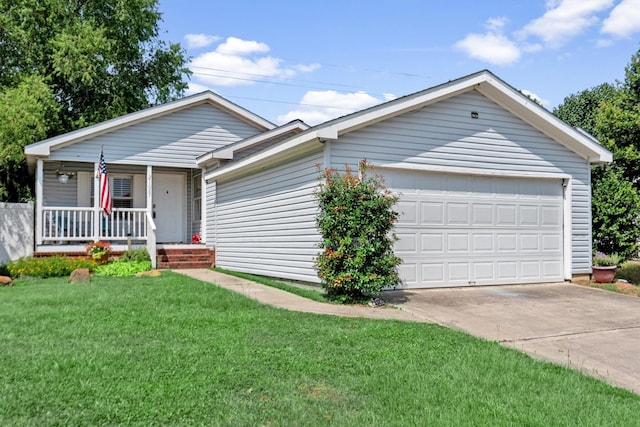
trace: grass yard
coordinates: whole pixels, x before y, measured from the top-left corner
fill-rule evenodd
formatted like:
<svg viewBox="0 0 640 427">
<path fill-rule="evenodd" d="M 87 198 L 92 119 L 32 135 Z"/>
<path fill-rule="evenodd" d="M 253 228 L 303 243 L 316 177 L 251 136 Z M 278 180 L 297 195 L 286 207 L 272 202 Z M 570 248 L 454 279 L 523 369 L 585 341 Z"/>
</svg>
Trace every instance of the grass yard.
<svg viewBox="0 0 640 427">
<path fill-rule="evenodd" d="M 91 284 L 71 285 L 61 278 L 19 283 L 14 287 L 0 288 L 0 341 L 3 347 L 0 368 L 0 426 L 41 425 L 299 425 L 381 426 L 436 425 L 561 425 L 624 426 L 639 425 L 640 397 L 565 368 L 533 360 L 524 354 L 435 325 L 333 317 L 291 312 L 264 306 L 237 294 L 165 271 L 161 278 L 118 278 L 94 277 Z"/>
</svg>

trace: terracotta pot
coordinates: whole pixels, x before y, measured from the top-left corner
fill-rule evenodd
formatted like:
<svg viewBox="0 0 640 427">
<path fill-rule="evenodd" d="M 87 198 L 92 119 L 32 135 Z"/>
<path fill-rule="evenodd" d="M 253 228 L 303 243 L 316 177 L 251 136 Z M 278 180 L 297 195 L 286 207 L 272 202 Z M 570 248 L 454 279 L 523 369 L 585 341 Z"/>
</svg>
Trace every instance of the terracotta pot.
<svg viewBox="0 0 640 427">
<path fill-rule="evenodd" d="M 614 280 L 615 273 L 617 266 L 592 266 L 593 275 L 593 279 L 598 283 L 610 283 Z"/>
</svg>

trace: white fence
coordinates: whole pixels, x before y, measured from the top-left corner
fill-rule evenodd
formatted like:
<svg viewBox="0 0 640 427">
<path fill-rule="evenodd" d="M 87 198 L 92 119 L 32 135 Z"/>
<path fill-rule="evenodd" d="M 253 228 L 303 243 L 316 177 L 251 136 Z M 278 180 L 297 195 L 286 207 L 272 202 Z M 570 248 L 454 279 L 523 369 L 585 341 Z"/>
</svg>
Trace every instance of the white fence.
<svg viewBox="0 0 640 427">
<path fill-rule="evenodd" d="M 4 264 L 8 261 L 33 255 L 34 233 L 34 204 L 31 202 L 27 203 L 0 203 L 0 265 Z"/>
</svg>

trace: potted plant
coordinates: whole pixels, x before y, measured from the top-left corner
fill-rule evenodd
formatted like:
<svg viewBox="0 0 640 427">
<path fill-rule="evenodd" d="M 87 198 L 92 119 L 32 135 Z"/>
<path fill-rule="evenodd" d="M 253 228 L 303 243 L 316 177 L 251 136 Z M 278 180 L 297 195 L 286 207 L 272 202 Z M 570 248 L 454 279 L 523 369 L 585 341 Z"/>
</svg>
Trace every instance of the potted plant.
<svg viewBox="0 0 640 427">
<path fill-rule="evenodd" d="M 616 254 L 607 255 L 599 251 L 593 259 L 592 271 L 594 280 L 598 283 L 611 283 L 614 278 L 617 266 L 621 260 L 620 256 Z"/>
<path fill-rule="evenodd" d="M 111 249 L 110 243 L 101 241 L 97 241 L 89 244 L 86 248 L 87 254 L 91 256 L 95 260 L 102 264 L 106 264 L 108 261 Z"/>
</svg>

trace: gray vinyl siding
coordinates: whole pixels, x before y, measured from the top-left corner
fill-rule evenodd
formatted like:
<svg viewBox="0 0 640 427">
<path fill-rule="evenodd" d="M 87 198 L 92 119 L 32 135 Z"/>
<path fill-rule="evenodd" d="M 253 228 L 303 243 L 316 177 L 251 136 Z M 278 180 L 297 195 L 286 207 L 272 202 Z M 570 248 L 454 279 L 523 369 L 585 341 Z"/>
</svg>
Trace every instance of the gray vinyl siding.
<svg viewBox="0 0 640 427">
<path fill-rule="evenodd" d="M 216 211 L 215 207 L 216 199 L 216 181 L 205 182 L 205 200 L 203 200 L 205 207 L 206 228 L 204 231 L 206 238 L 206 246 L 211 248 L 216 246 Z"/>
<path fill-rule="evenodd" d="M 445 168 L 449 167 L 466 168 L 477 170 L 500 170 L 512 172 L 549 173 L 563 173 L 572 176 L 572 255 L 573 274 L 590 272 L 591 221 L 590 204 L 590 170 L 588 162 L 475 91 L 471 91 L 403 115 L 363 128 L 340 137 L 338 141 L 331 143 L 331 164 L 336 168 L 348 163 L 355 166 L 359 160 L 365 158 L 371 163 L 383 165 L 400 163 Z M 470 116 L 471 111 L 477 111 L 480 117 L 473 120 Z"/>
<path fill-rule="evenodd" d="M 315 223 L 317 208 L 313 195 L 313 190 L 317 184 L 317 164 L 322 162 L 323 154 L 319 151 L 306 156 L 252 175 L 227 182 L 221 181 L 217 182 L 217 207 L 216 264 L 223 268 L 277 277 L 314 282 L 319 282 L 313 266 L 313 259 L 317 255 L 319 238 Z M 207 222 L 212 218 L 208 210 Z"/>
<path fill-rule="evenodd" d="M 193 107 L 125 127 L 90 139 L 57 149 L 51 153 L 50 160 L 59 160 L 96 161 L 103 145 L 105 161 L 111 163 L 196 168 L 195 157 L 215 149 L 259 133 L 259 129 L 253 127 L 243 121 L 208 104 L 202 104 Z"/>
</svg>

